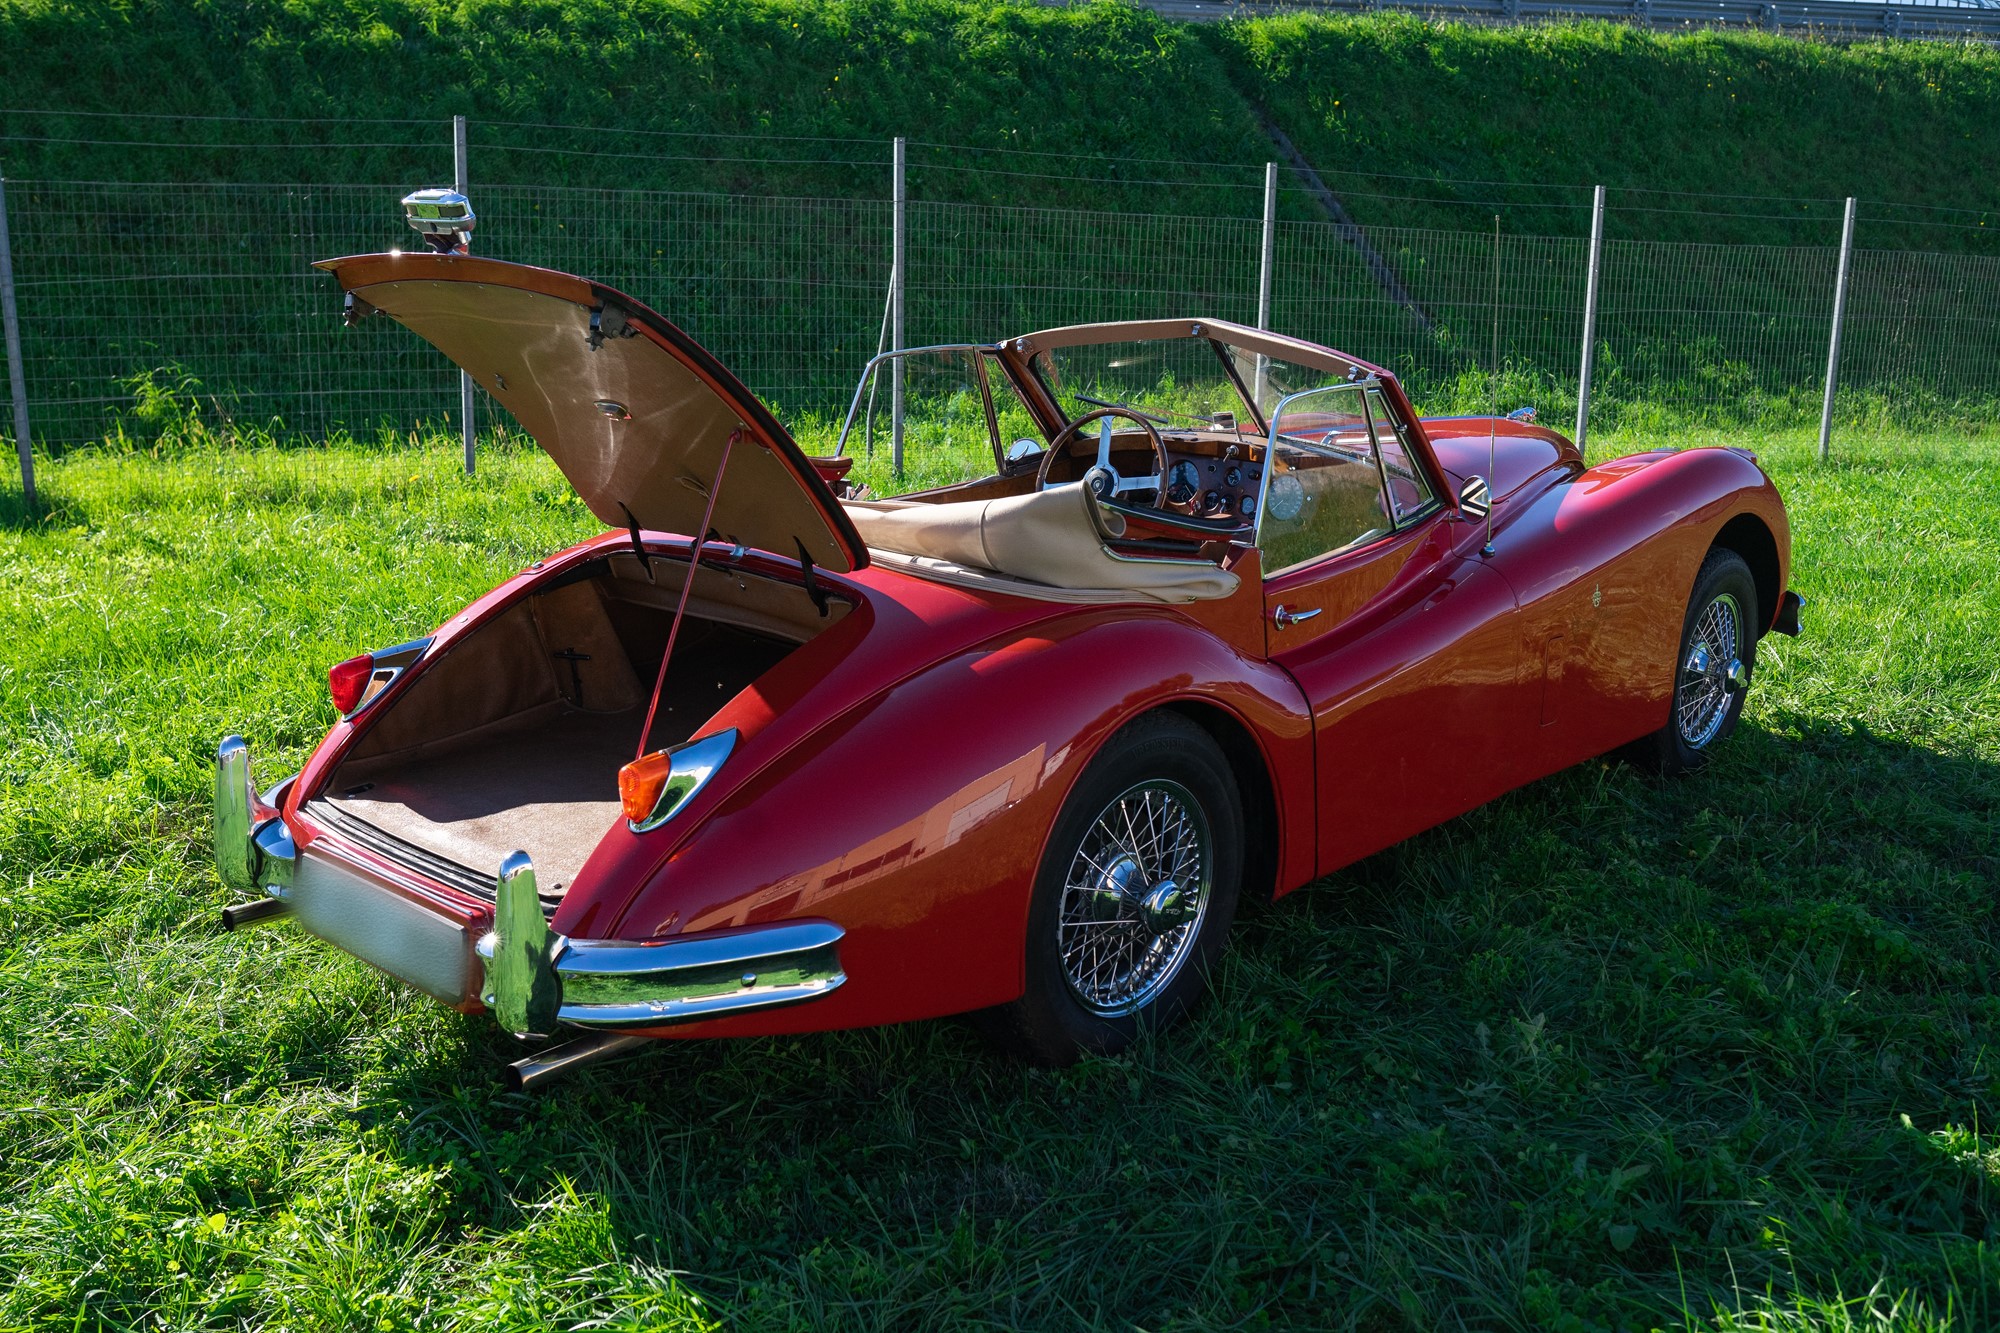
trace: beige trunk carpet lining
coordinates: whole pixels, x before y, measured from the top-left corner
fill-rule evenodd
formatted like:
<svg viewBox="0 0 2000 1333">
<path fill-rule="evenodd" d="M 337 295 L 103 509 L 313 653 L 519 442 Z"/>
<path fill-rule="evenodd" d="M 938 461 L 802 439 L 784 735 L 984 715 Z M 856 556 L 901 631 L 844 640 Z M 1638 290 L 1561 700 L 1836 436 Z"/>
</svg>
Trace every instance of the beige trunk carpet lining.
<svg viewBox="0 0 2000 1333">
<path fill-rule="evenodd" d="M 527 851 L 536 866 L 538 890 L 549 896 L 568 886 L 620 813 L 617 770 L 632 759 L 644 707 L 613 713 L 589 713 L 565 705 L 483 728 L 477 738 L 438 754 L 413 760 L 399 756 L 344 765 L 339 788 L 327 791 L 324 797 L 342 812 L 395 837 L 478 872 L 496 875 L 501 859 L 516 850 Z"/>
</svg>

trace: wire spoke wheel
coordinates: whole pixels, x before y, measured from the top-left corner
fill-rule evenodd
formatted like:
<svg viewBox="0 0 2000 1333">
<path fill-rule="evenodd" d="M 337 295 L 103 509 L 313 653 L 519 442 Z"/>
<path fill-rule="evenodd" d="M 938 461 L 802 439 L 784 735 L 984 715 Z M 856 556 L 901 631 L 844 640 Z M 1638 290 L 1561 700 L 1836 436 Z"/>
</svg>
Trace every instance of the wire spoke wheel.
<svg viewBox="0 0 2000 1333">
<path fill-rule="evenodd" d="M 1688 746 L 1699 750 L 1715 738 L 1729 716 L 1733 690 L 1740 690 L 1744 644 L 1742 611 L 1734 595 L 1722 593 L 1707 604 L 1697 618 L 1679 674 L 1675 698 L 1675 719 L 1681 738 Z"/>
<path fill-rule="evenodd" d="M 1104 1017 L 1126 1016 L 1146 1007 L 1168 987 L 1192 954 L 1211 899 L 1214 862 L 1211 828 L 1200 803 L 1186 787 L 1164 778 L 1136 783 L 1105 806 L 1086 831 L 1067 869 L 1056 927 L 1061 970 L 1072 993 L 1089 1012 Z"/>
</svg>

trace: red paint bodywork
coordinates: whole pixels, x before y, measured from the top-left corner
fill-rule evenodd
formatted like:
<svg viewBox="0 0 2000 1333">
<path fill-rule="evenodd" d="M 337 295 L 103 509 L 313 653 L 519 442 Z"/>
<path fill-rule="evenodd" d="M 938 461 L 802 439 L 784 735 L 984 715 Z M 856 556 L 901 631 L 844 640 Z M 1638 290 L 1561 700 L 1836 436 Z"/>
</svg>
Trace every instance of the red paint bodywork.
<svg viewBox="0 0 2000 1333">
<path fill-rule="evenodd" d="M 948 1014 L 1005 1002 L 1021 993 L 1029 890 L 1058 810 L 1097 748 L 1118 728 L 1148 709 L 1176 707 L 1247 742 L 1246 800 L 1269 801 L 1269 883 L 1247 887 L 1281 894 L 1528 782 L 1647 734 L 1666 722 L 1682 616 L 1702 559 L 1719 537 L 1759 524 L 1776 566 L 1760 570 L 1761 626 L 1771 624 L 1788 574 L 1789 528 L 1778 493 L 1747 454 L 1725 448 L 1644 454 L 1587 468 L 1560 434 L 1508 420 L 1425 422 L 1411 441 L 1447 498 L 1470 473 L 1488 474 L 1496 500 L 1491 533 L 1449 503 L 1428 520 L 1373 544 L 1260 579 L 1254 550 L 1237 554 L 1238 593 L 1189 607 L 1068 605 L 945 586 L 873 565 L 820 583 L 853 604 L 852 612 L 724 706 L 703 731 L 737 727 L 742 739 L 720 776 L 669 824 L 644 835 L 613 827 L 561 902 L 552 928 L 570 937 L 640 939 L 804 916 L 838 923 L 847 984 L 825 998 L 789 1008 L 658 1030 L 659 1037 L 736 1036 L 871 1025 Z M 609 532 L 516 575 L 438 631 L 435 654 L 543 583 L 629 538 Z M 477 933 L 490 919 L 491 905 L 337 842 L 348 860 Z M 327 836 L 299 808 L 329 777 L 357 730 L 337 724 L 286 795 L 284 815 L 302 846 Z M 798 577 L 794 562 L 752 551 L 741 562 L 776 577 Z M 1280 605 L 1323 608 L 1318 618 L 1279 630 L 1268 613 Z M 685 560 L 688 541 L 648 534 L 654 553 Z"/>
</svg>

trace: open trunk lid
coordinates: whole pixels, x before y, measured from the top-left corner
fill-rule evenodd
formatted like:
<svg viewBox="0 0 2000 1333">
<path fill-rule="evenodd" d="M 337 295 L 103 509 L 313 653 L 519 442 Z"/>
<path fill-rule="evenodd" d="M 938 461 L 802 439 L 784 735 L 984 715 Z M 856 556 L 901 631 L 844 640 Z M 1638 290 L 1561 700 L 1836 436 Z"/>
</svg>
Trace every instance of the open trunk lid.
<svg viewBox="0 0 2000 1333">
<path fill-rule="evenodd" d="M 843 572 L 866 566 L 866 548 L 831 493 L 769 410 L 696 341 L 656 312 L 606 286 L 554 271 L 471 256 L 417 252 L 367 255 L 321 261 L 364 312 L 381 311 L 439 348 L 514 415 L 559 467 L 595 516 L 608 525 L 696 535 L 729 437 L 740 428 L 742 439 L 731 453 L 710 527 L 722 539 Z"/>
</svg>

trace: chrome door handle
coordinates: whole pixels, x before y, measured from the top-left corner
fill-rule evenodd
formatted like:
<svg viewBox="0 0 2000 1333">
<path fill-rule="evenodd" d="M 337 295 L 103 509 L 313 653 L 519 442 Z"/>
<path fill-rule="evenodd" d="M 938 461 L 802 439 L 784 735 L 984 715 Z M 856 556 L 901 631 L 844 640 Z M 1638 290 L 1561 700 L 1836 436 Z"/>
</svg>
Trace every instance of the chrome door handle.
<svg viewBox="0 0 2000 1333">
<path fill-rule="evenodd" d="M 1282 630 L 1304 621 L 1309 620 L 1321 614 L 1324 608 L 1314 608 L 1297 612 L 1285 605 L 1281 604 L 1273 611 L 1272 618 L 1277 628 Z"/>
</svg>

